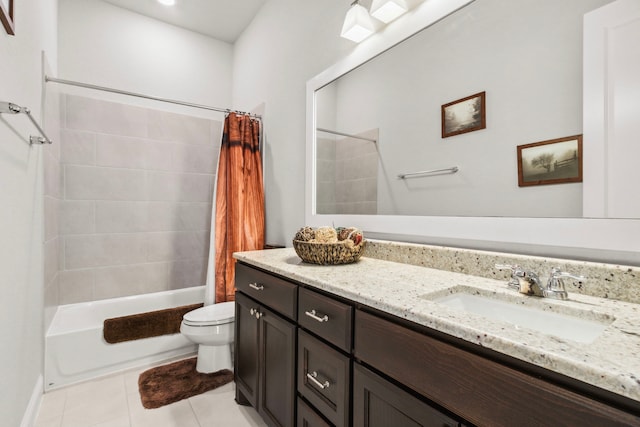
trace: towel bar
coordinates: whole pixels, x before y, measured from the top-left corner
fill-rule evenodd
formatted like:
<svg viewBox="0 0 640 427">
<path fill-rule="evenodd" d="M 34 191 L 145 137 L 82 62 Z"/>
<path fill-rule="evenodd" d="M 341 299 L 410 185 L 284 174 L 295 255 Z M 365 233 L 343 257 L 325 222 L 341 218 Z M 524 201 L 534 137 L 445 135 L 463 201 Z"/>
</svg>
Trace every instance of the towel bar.
<svg viewBox="0 0 640 427">
<path fill-rule="evenodd" d="M 452 174 L 458 172 L 459 168 L 456 166 L 454 166 L 449 168 L 429 170 L 402 174 L 399 174 L 398 177 L 400 179 L 404 179 L 414 177 L 418 177 L 423 175 L 427 175 L 451 173 Z"/>
<path fill-rule="evenodd" d="M 37 129 L 42 136 L 35 136 L 31 135 L 29 138 L 30 144 L 38 143 L 41 144 L 46 144 L 44 143 L 52 144 L 52 140 L 48 138 L 44 131 L 35 120 L 31 114 L 29 109 L 25 107 L 21 107 L 17 105 L 10 102 L 0 102 L 0 114 L 15 114 L 22 113 L 26 114 L 29 119 Z"/>
</svg>

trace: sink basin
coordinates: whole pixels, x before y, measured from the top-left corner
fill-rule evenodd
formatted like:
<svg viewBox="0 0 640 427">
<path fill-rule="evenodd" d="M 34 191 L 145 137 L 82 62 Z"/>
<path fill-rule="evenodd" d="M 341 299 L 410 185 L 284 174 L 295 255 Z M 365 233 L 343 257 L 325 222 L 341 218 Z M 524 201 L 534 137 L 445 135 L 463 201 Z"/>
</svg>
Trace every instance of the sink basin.
<svg viewBox="0 0 640 427">
<path fill-rule="evenodd" d="M 516 329 L 528 329 L 563 339 L 581 343 L 590 343 L 596 340 L 614 319 L 609 316 L 597 314 L 587 310 L 574 309 L 566 313 L 560 313 L 552 310 L 552 306 L 543 302 L 544 300 L 535 301 L 539 307 L 525 306 L 522 299 L 516 295 L 512 297 L 468 287 L 457 287 L 452 289 L 445 295 L 441 293 L 423 295 L 424 298 L 456 310 L 481 316 L 493 320 L 508 323 Z"/>
</svg>

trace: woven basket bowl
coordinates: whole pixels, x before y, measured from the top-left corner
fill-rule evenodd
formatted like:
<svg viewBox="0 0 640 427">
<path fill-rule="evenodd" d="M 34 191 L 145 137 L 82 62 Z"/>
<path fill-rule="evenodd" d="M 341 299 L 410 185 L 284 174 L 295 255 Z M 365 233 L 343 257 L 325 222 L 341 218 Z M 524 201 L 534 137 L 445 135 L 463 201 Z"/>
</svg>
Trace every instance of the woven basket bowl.
<svg viewBox="0 0 640 427">
<path fill-rule="evenodd" d="M 293 247 L 300 258 L 305 262 L 310 263 L 324 265 L 334 265 L 354 263 L 360 258 L 364 251 L 366 242 L 364 239 L 357 245 L 350 247 L 341 242 L 333 243 L 328 243 L 306 242 L 297 240 L 293 240 Z"/>
</svg>

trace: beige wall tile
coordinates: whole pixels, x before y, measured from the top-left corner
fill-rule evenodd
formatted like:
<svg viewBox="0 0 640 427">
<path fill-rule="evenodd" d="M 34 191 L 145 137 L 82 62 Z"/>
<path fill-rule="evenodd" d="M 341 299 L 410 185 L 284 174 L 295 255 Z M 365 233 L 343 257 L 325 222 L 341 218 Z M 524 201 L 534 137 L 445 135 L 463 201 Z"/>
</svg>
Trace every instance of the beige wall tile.
<svg viewBox="0 0 640 427">
<path fill-rule="evenodd" d="M 145 168 L 149 170 L 166 171 L 170 171 L 174 170 L 173 161 L 175 146 L 180 144 L 166 142 L 162 142 L 155 140 L 147 140 L 144 156 L 146 160 Z"/>
<path fill-rule="evenodd" d="M 148 200 L 153 201 L 171 201 L 194 202 L 207 202 L 211 199 L 210 188 L 210 184 L 211 176 L 202 174 L 183 174 L 156 172 L 148 172 Z"/>
<path fill-rule="evenodd" d="M 146 147 L 148 143 L 145 139 L 113 135 L 98 134 L 96 137 L 96 165 L 103 166 L 121 168 L 142 169 L 146 169 Z"/>
<path fill-rule="evenodd" d="M 145 171 L 128 169 L 121 169 L 67 165 L 65 168 L 65 195 L 67 200 L 144 200 L 147 192 L 146 187 L 146 178 Z"/>
<path fill-rule="evenodd" d="M 138 232 L 150 231 L 148 221 L 148 202 L 96 201 L 96 212 L 95 216 L 96 226 L 96 233 L 115 233 Z"/>
<path fill-rule="evenodd" d="M 59 272 L 60 304 L 67 304 L 87 301 L 91 301 L 93 298 L 93 289 L 94 275 L 93 270 L 69 270 Z"/>
<path fill-rule="evenodd" d="M 211 223 L 211 203 L 155 202 L 149 202 L 148 209 L 148 231 L 209 231 Z"/>
<path fill-rule="evenodd" d="M 58 258 L 58 237 L 45 241 L 44 248 L 44 283 L 46 284 L 51 282 L 58 273 L 58 267 L 59 263 Z"/>
<path fill-rule="evenodd" d="M 147 263 L 130 265 L 101 268 L 95 268 L 94 298 L 101 299 L 141 294 L 167 290 L 168 267 L 166 263 Z"/>
<path fill-rule="evenodd" d="M 65 239 L 65 269 L 71 269 L 86 268 L 91 267 L 130 264 L 133 263 L 142 263 L 146 261 L 147 255 L 147 240 L 144 234 L 104 234 L 106 235 L 67 236 Z"/>
<path fill-rule="evenodd" d="M 134 106 L 116 103 L 78 96 L 66 95 L 66 128 L 70 129 L 92 131 L 94 132 L 137 137 L 147 137 L 147 110 L 143 108 Z"/>
<path fill-rule="evenodd" d="M 44 196 L 44 236 L 45 242 L 59 235 L 59 226 L 60 204 L 60 199 L 47 196 Z"/>
<path fill-rule="evenodd" d="M 59 162 L 54 157 L 49 155 L 45 155 L 43 160 L 44 166 L 43 181 L 44 179 L 44 189 L 43 191 L 44 195 L 50 196 L 56 198 L 62 198 L 61 187 L 61 171 Z"/>
<path fill-rule="evenodd" d="M 208 119 L 194 117 L 168 112 L 153 110 L 148 110 L 148 138 L 160 140 L 179 142 L 183 143 L 208 145 L 212 144 L 211 133 L 212 121 Z"/>
<path fill-rule="evenodd" d="M 95 202 L 91 201 L 62 201 L 60 205 L 60 224 L 59 226 L 61 235 L 78 234 L 87 234 L 95 232 Z"/>
<path fill-rule="evenodd" d="M 207 267 L 207 261 L 206 257 L 201 259 L 176 261 L 169 263 L 169 289 L 180 289 L 188 287 L 205 285 L 206 281 Z"/>
<path fill-rule="evenodd" d="M 161 232 L 159 233 L 147 233 L 147 244 L 149 249 L 148 256 L 148 261 L 168 261 L 198 258 L 203 258 L 208 256 L 209 232 Z"/>
<path fill-rule="evenodd" d="M 61 162 L 66 164 L 95 165 L 95 141 L 96 137 L 95 133 L 65 129 L 61 133 Z"/>
<path fill-rule="evenodd" d="M 178 172 L 206 173 L 211 174 L 216 172 L 218 157 L 218 152 L 214 146 L 210 144 L 205 146 L 185 144 L 174 144 L 173 149 L 173 171 Z"/>
</svg>

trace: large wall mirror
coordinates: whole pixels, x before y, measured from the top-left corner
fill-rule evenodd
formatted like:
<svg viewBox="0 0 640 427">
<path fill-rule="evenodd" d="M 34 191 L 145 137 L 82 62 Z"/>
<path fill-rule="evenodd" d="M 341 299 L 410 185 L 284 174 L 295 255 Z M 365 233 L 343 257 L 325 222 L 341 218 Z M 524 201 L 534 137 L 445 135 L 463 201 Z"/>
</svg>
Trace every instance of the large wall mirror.
<svg viewBox="0 0 640 427">
<path fill-rule="evenodd" d="M 486 247 L 503 249 L 530 244 L 545 248 L 547 254 L 634 262 L 640 249 L 637 243 L 628 243 L 629 230 L 638 231 L 638 220 L 583 218 L 582 182 L 518 186 L 518 146 L 582 134 L 582 26 L 584 14 L 613 0 L 566 0 L 560 8 L 555 0 L 522 0 L 515 2 L 496 0 L 454 1 L 426 0 L 403 21 L 397 21 L 355 49 L 351 55 L 307 83 L 307 188 L 306 221 L 309 225 L 352 224 L 382 235 L 401 235 L 440 243 L 459 242 L 490 242 Z M 442 137 L 442 105 L 483 92 L 486 127 L 475 131 Z M 569 163 L 578 153 L 555 152 L 554 164 Z M 435 169 L 435 173 L 410 175 Z M 478 108 L 468 102 L 465 108 Z"/>
</svg>

